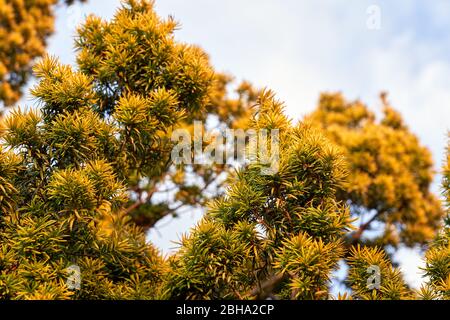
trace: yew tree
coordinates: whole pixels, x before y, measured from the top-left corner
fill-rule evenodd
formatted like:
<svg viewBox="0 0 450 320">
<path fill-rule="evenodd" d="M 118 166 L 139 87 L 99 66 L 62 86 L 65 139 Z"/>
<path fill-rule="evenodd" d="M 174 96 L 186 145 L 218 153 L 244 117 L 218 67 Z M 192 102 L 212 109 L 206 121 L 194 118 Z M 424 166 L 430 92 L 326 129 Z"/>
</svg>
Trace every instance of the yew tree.
<svg viewBox="0 0 450 320">
<path fill-rule="evenodd" d="M 359 101 L 348 101 L 339 93 L 323 93 L 320 98 L 317 109 L 307 116 L 307 120 L 322 129 L 331 140 L 342 148 L 348 163 L 350 173 L 345 186 L 338 194 L 339 199 L 347 202 L 354 217 L 358 218 L 358 229 L 349 236 L 349 242 L 354 244 L 358 243 L 397 246 L 401 243 L 411 246 L 418 244 L 424 244 L 433 239 L 441 224 L 444 213 L 440 201 L 430 190 L 434 175 L 433 163 L 430 151 L 419 143 L 418 139 L 407 126 L 398 112 L 390 106 L 384 93 L 380 96 L 383 107 L 383 116 L 379 120 L 366 105 Z M 375 231 L 375 235 L 365 236 L 368 231 Z"/>
<path fill-rule="evenodd" d="M 275 174 L 261 175 L 264 164 L 257 160 L 237 172 L 230 180 L 226 195 L 210 203 L 207 213 L 201 222 L 181 240 L 179 251 L 169 259 L 170 270 L 165 286 L 164 296 L 171 299 L 233 299 L 274 297 L 288 299 L 306 299 L 327 298 L 330 276 L 344 252 L 343 236 L 351 225 L 348 208 L 341 202 L 336 201 L 335 194 L 347 175 L 342 156 L 336 147 L 323 137 L 321 133 L 304 124 L 294 125 L 283 113 L 283 105 L 275 99 L 271 92 L 265 92 L 259 98 L 257 111 L 254 115 L 250 126 L 256 130 L 267 129 L 280 131 L 279 169 Z M 270 286 L 272 282 L 276 283 L 276 288 Z"/>
<path fill-rule="evenodd" d="M 125 1 L 110 23 L 94 17 L 89 18 L 80 30 L 77 45 L 80 51 L 77 71 L 47 56 L 33 69 L 39 82 L 31 91 L 39 104 L 39 109 L 28 108 L 16 109 L 5 119 L 2 134 L 4 145 L 1 153 L 0 224 L 0 293 L 2 297 L 15 299 L 96 298 L 154 298 L 158 296 L 158 281 L 164 268 L 163 260 L 155 249 L 145 242 L 145 233 L 131 221 L 131 211 L 140 200 L 136 195 L 149 197 L 170 165 L 171 142 L 169 133 L 172 127 L 186 117 L 204 109 L 213 78 L 212 70 L 204 53 L 195 47 L 175 41 L 173 34 L 176 24 L 172 19 L 163 20 L 156 15 L 149 1 Z M 82 271 L 83 285 L 79 291 L 70 291 L 66 284 L 67 268 L 76 264 Z M 87 41 L 96 41 L 100 47 L 89 45 Z"/>
<path fill-rule="evenodd" d="M 165 264 L 159 253 L 145 241 L 144 228 L 152 227 L 162 217 L 175 213 L 181 206 L 203 204 L 208 197 L 202 193 L 208 184 L 214 183 L 224 170 L 224 165 L 200 166 L 173 166 L 170 157 L 172 148 L 171 133 L 174 128 L 192 128 L 193 119 L 205 120 L 205 114 L 217 116 L 219 124 L 230 120 L 233 113 L 239 115 L 256 95 L 251 87 L 244 82 L 238 89 L 238 98 L 227 99 L 231 77 L 214 73 L 204 52 L 199 48 L 175 40 L 173 33 L 178 24 L 172 19 L 162 19 L 154 13 L 152 1 L 125 1 L 112 20 L 108 22 L 92 16 L 79 28 L 75 46 L 78 52 L 76 69 L 59 63 L 56 58 L 47 56 L 34 67 L 34 74 L 39 83 L 31 90 L 39 108 L 18 108 L 3 120 L 1 134 L 3 144 L 0 180 L 1 236 L 1 294 L 4 299 L 50 299 L 71 298 L 94 299 L 121 298 L 159 298 L 160 280 Z M 83 286 L 79 292 L 67 288 L 68 269 L 72 264 L 80 267 Z M 154 198 L 169 186 L 176 189 L 173 201 L 155 202 Z M 189 181 L 187 175 L 201 177 L 200 187 Z M 227 107 L 231 116 L 226 118 Z"/>
<path fill-rule="evenodd" d="M 168 260 L 170 271 L 163 285 L 163 297 L 171 299 L 346 299 L 368 299 L 377 300 L 418 298 L 418 294 L 412 291 L 405 282 L 399 269 L 395 268 L 382 248 L 361 245 L 349 246 L 347 239 L 349 232 L 353 229 L 350 208 L 345 200 L 339 200 L 338 195 L 345 187 L 351 172 L 347 163 L 344 150 L 332 142 L 314 125 L 309 122 L 301 122 L 295 125 L 283 114 L 283 104 L 276 100 L 271 92 L 264 92 L 259 98 L 248 126 L 257 130 L 264 129 L 280 129 L 280 146 L 279 171 L 271 175 L 260 174 L 265 165 L 257 161 L 238 170 L 228 181 L 229 186 L 225 195 L 209 204 L 207 212 L 202 221 L 180 240 L 180 250 Z M 332 297 L 330 290 L 333 273 L 343 258 L 349 264 L 349 273 L 346 280 L 352 292 Z M 373 287 L 368 284 L 370 268 L 375 268 L 380 282 Z"/>
<path fill-rule="evenodd" d="M 33 68 L 38 83 L 31 91 L 37 102 L 35 107 L 16 108 L 1 122 L 0 177 L 0 298 L 9 299 L 330 299 L 331 279 L 343 258 L 350 267 L 347 281 L 353 292 L 335 298 L 371 299 L 448 298 L 448 244 L 444 233 L 435 240 L 428 251 L 426 272 L 430 282 L 418 293 L 411 291 L 382 248 L 376 246 L 423 243 L 433 238 L 443 216 L 439 202 L 429 191 L 432 175 L 431 156 L 404 124 L 398 113 L 385 103 L 385 117 L 380 121 L 360 102 L 347 102 L 339 95 L 322 95 L 318 110 L 297 125 L 284 114 L 283 106 L 270 91 L 255 89 L 248 81 L 239 84 L 232 95 L 232 77 L 215 72 L 201 48 L 178 41 L 173 35 L 178 26 L 172 18 L 163 19 L 156 14 L 151 1 L 126 0 L 109 22 L 92 15 L 79 27 L 75 41 L 78 61 L 74 67 L 60 64 L 56 58 L 47 56 Z M 229 164 L 175 163 L 171 153 L 176 143 L 171 134 L 181 128 L 192 134 L 198 119 L 203 132 L 211 127 L 279 131 L 278 152 L 269 141 L 260 141 L 267 153 L 258 153 L 234 172 Z M 176 254 L 164 257 L 145 238 L 145 232 L 163 218 L 195 205 L 206 210 L 203 219 L 181 239 Z M 361 237 L 374 220 L 385 225 L 384 233 L 374 240 Z M 381 282 L 375 287 L 367 286 L 368 268 L 376 266 Z M 80 269 L 79 288 L 67 283 L 73 265 Z M 267 173 L 267 155 L 278 154 L 270 160 L 277 170 Z M 371 215 L 354 231 L 354 218 Z M 447 168 L 444 185 L 447 191 L 449 178 Z M 204 146 L 213 142 L 207 139 L 199 142 Z"/>
<path fill-rule="evenodd" d="M 450 299 L 450 142 L 447 148 L 446 160 L 443 169 L 443 180 L 442 189 L 446 207 L 446 211 L 445 224 L 429 247 L 425 255 L 425 263 L 424 271 L 427 281 L 419 291 L 419 296 L 424 299 Z"/>
<path fill-rule="evenodd" d="M 59 2 L 70 5 L 77 1 L 83 2 L 86 0 L 66 0 L 62 1 L 54 0 L 0 0 L 0 105 L 10 106 L 17 102 L 22 94 L 22 90 L 30 77 L 32 72 L 32 68 L 36 59 L 44 55 L 48 38 L 54 32 L 55 16 L 55 7 Z"/>
</svg>

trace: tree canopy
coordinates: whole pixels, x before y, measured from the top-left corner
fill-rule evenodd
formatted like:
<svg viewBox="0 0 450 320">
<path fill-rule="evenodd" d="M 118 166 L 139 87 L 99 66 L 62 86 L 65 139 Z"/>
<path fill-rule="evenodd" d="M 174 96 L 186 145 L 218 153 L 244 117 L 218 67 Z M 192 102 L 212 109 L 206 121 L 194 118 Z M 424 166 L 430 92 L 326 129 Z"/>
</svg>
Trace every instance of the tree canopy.
<svg viewBox="0 0 450 320">
<path fill-rule="evenodd" d="M 348 202 L 353 215 L 360 219 L 359 228 L 352 235 L 351 242 L 369 242 L 379 245 L 391 245 L 396 246 L 401 243 L 411 246 L 424 243 L 432 239 L 440 225 L 444 214 L 439 200 L 430 190 L 434 174 L 433 163 L 430 151 L 422 145 L 404 122 L 400 114 L 388 104 L 385 93 L 380 96 L 383 106 L 383 117 L 378 122 L 375 115 L 360 101 L 347 102 L 340 93 L 323 93 L 320 98 L 317 109 L 306 118 L 321 127 L 330 139 L 343 148 L 351 173 L 348 178 L 345 188 L 339 193 L 338 198 Z M 382 222 L 384 231 L 375 238 L 369 239 L 363 237 L 364 231 L 372 229 L 375 222 Z"/>
<path fill-rule="evenodd" d="M 450 276 L 449 215 L 450 187 L 449 149 L 443 172 L 443 194 L 446 199 L 446 210 L 430 191 L 434 172 L 431 155 L 382 95 L 384 114 L 380 120 L 360 101 L 347 102 L 340 93 L 323 93 L 315 111 L 297 123 L 285 116 L 284 106 L 271 90 L 261 90 L 244 81 L 236 85 L 231 76 L 214 71 L 206 53 L 199 47 L 181 42 L 173 36 L 178 24 L 171 18 L 163 19 L 157 15 L 150 0 L 125 0 L 109 22 L 91 15 L 78 29 L 76 38 L 77 62 L 74 67 L 61 64 L 55 57 L 45 56 L 32 69 L 38 81 L 31 91 L 38 106 L 16 108 L 0 123 L 0 299 L 412 299 L 449 299 Z M 0 20 L 8 17 L 4 25 L 21 30 L 20 21 L 26 20 L 43 32 L 28 31 L 36 40 L 4 40 L 0 31 L 0 47 L 17 49 L 24 44 L 35 46 L 19 65 L 9 54 L 1 84 L 0 97 L 7 106 L 17 100 L 34 58 L 43 54 L 46 37 L 51 33 L 54 1 L 13 1 L 1 6 Z M 171 155 L 177 142 L 172 139 L 176 130 L 186 130 L 202 148 L 214 143 L 213 138 L 195 140 L 197 125 L 202 133 L 213 127 L 220 129 L 250 129 L 256 132 L 278 132 L 276 143 L 258 137 L 257 141 L 262 150 L 252 155 L 252 162 L 241 161 L 235 171 L 231 163 L 176 163 Z M 200 207 L 206 213 L 195 227 L 182 237 L 174 254 L 163 256 L 146 238 L 146 231 L 167 215 L 178 215 L 186 207 Z M 427 246 L 424 286 L 416 292 L 410 288 L 383 248 L 401 244 Z M 351 291 L 334 297 L 330 290 L 333 275 L 343 261 L 350 267 L 345 281 Z M 367 237 L 365 231 L 378 228 L 373 223 L 381 223 L 383 231 L 375 237 Z M 79 286 L 69 283 L 75 269 L 79 271 Z M 195 147 L 189 146 L 188 159 L 195 155 Z M 246 137 L 248 150 L 251 154 L 250 138 Z"/>
<path fill-rule="evenodd" d="M 0 103 L 6 106 L 10 106 L 17 102 L 22 94 L 22 90 L 30 76 L 35 59 L 44 56 L 47 40 L 54 30 L 54 22 L 55 18 L 54 9 L 59 0 L 0 0 Z M 63 0 L 65 4 L 70 5 L 77 1 L 83 2 L 86 0 Z"/>
</svg>

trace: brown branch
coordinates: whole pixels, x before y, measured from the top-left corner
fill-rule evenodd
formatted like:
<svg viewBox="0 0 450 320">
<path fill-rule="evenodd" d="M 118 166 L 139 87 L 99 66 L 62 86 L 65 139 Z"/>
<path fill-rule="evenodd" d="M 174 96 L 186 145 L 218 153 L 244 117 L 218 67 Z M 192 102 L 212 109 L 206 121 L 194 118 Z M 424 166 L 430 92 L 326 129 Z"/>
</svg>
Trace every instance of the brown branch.
<svg viewBox="0 0 450 320">
<path fill-rule="evenodd" d="M 281 273 L 273 276 L 268 279 L 260 285 L 257 286 L 250 291 L 247 295 L 251 297 L 253 297 L 257 300 L 263 300 L 273 296 L 273 292 L 276 287 L 277 287 L 283 282 L 291 277 L 292 276 L 288 273 Z"/>
<path fill-rule="evenodd" d="M 124 213 L 127 214 L 131 213 L 134 210 L 138 208 L 149 201 L 150 199 L 156 191 L 156 187 L 155 185 L 152 189 L 147 192 L 147 195 L 145 199 L 142 199 L 141 193 L 139 192 L 140 194 L 139 199 L 131 205 L 124 210 Z"/>
<path fill-rule="evenodd" d="M 127 214 L 131 213 L 131 212 L 139 207 L 145 203 L 140 199 L 139 200 L 135 202 L 130 206 L 125 209 L 124 213 Z"/>
<path fill-rule="evenodd" d="M 366 222 L 360 226 L 358 230 L 352 234 L 351 238 L 352 240 L 352 244 L 354 244 L 358 242 L 361 238 L 364 231 L 368 229 L 369 229 L 371 223 L 377 219 L 381 214 L 382 216 L 383 211 L 378 211 L 375 215 Z"/>
</svg>

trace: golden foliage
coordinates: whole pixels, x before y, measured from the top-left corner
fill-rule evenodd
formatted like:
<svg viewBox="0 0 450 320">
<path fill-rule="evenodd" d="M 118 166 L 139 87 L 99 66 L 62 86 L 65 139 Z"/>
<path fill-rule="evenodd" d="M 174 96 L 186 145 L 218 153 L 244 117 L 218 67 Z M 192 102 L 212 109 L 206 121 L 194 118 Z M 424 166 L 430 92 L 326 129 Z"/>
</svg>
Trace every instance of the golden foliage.
<svg viewBox="0 0 450 320">
<path fill-rule="evenodd" d="M 384 117 L 378 122 L 374 114 L 360 101 L 347 102 L 341 94 L 330 94 L 326 93 L 321 95 L 318 108 L 306 118 L 325 131 L 328 137 L 343 148 L 349 167 L 348 182 L 343 192 L 339 194 L 339 199 L 350 201 L 352 214 L 359 216 L 370 213 L 374 218 L 364 225 L 353 235 L 354 241 L 361 241 L 361 235 L 366 229 L 370 229 L 370 222 L 374 220 L 385 223 L 385 230 L 375 243 L 396 245 L 400 242 L 410 245 L 425 242 L 433 238 L 436 230 L 440 225 L 443 214 L 439 200 L 429 191 L 433 176 L 433 162 L 429 150 L 421 145 L 416 137 L 404 123 L 399 113 L 387 104 L 386 96 L 382 93 L 382 100 L 384 104 Z"/>
<path fill-rule="evenodd" d="M 30 76 L 34 60 L 44 54 L 48 37 L 54 32 L 54 7 L 58 2 L 58 0 L 0 0 L 0 24 L 2 27 L 0 30 L 0 100 L 6 106 L 11 106 L 19 99 L 22 93 L 22 88 L 26 83 Z M 75 0 L 65 0 L 66 4 L 71 5 Z"/>
</svg>

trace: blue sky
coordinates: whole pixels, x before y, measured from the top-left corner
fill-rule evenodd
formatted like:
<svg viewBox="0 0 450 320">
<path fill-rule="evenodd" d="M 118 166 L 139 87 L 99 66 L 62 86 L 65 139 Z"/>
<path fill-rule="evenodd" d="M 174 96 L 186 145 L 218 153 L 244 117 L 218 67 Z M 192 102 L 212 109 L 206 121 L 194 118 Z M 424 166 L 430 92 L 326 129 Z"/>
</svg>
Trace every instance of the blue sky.
<svg viewBox="0 0 450 320">
<path fill-rule="evenodd" d="M 258 86 L 272 88 L 277 94 L 278 98 L 286 102 L 288 114 L 297 120 L 314 108 L 320 91 L 341 91 L 349 99 L 360 99 L 378 112 L 382 109 L 377 97 L 380 91 L 388 91 L 390 103 L 402 113 L 406 121 L 422 142 L 433 151 L 437 171 L 442 163 L 446 139 L 446 133 L 450 126 L 450 2 L 445 0 L 424 1 L 404 0 L 393 1 L 331 0 L 300 1 L 296 0 L 231 0 L 222 1 L 200 0 L 161 0 L 156 2 L 156 10 L 161 16 L 173 15 L 182 25 L 176 36 L 183 41 L 200 45 L 209 53 L 212 62 L 217 70 L 232 73 L 238 80 L 246 79 Z M 119 0 L 88 0 L 88 4 L 57 8 L 56 33 L 50 41 L 49 52 L 59 57 L 63 63 L 74 63 L 73 41 L 74 27 L 87 14 L 93 13 L 109 19 L 119 5 Z M 149 239 L 166 252 L 173 246 L 170 241 L 177 240 L 180 233 L 185 232 L 202 214 L 197 212 L 172 221 L 162 221 L 160 226 L 149 233 Z M 421 263 L 420 256 L 414 251 L 402 249 L 397 255 L 410 283 L 416 286 L 421 282 L 417 267 Z M 368 24 L 374 17 L 370 8 L 375 8 L 379 14 L 379 28 L 369 28 Z M 439 193 L 438 177 L 432 189 Z"/>
</svg>

